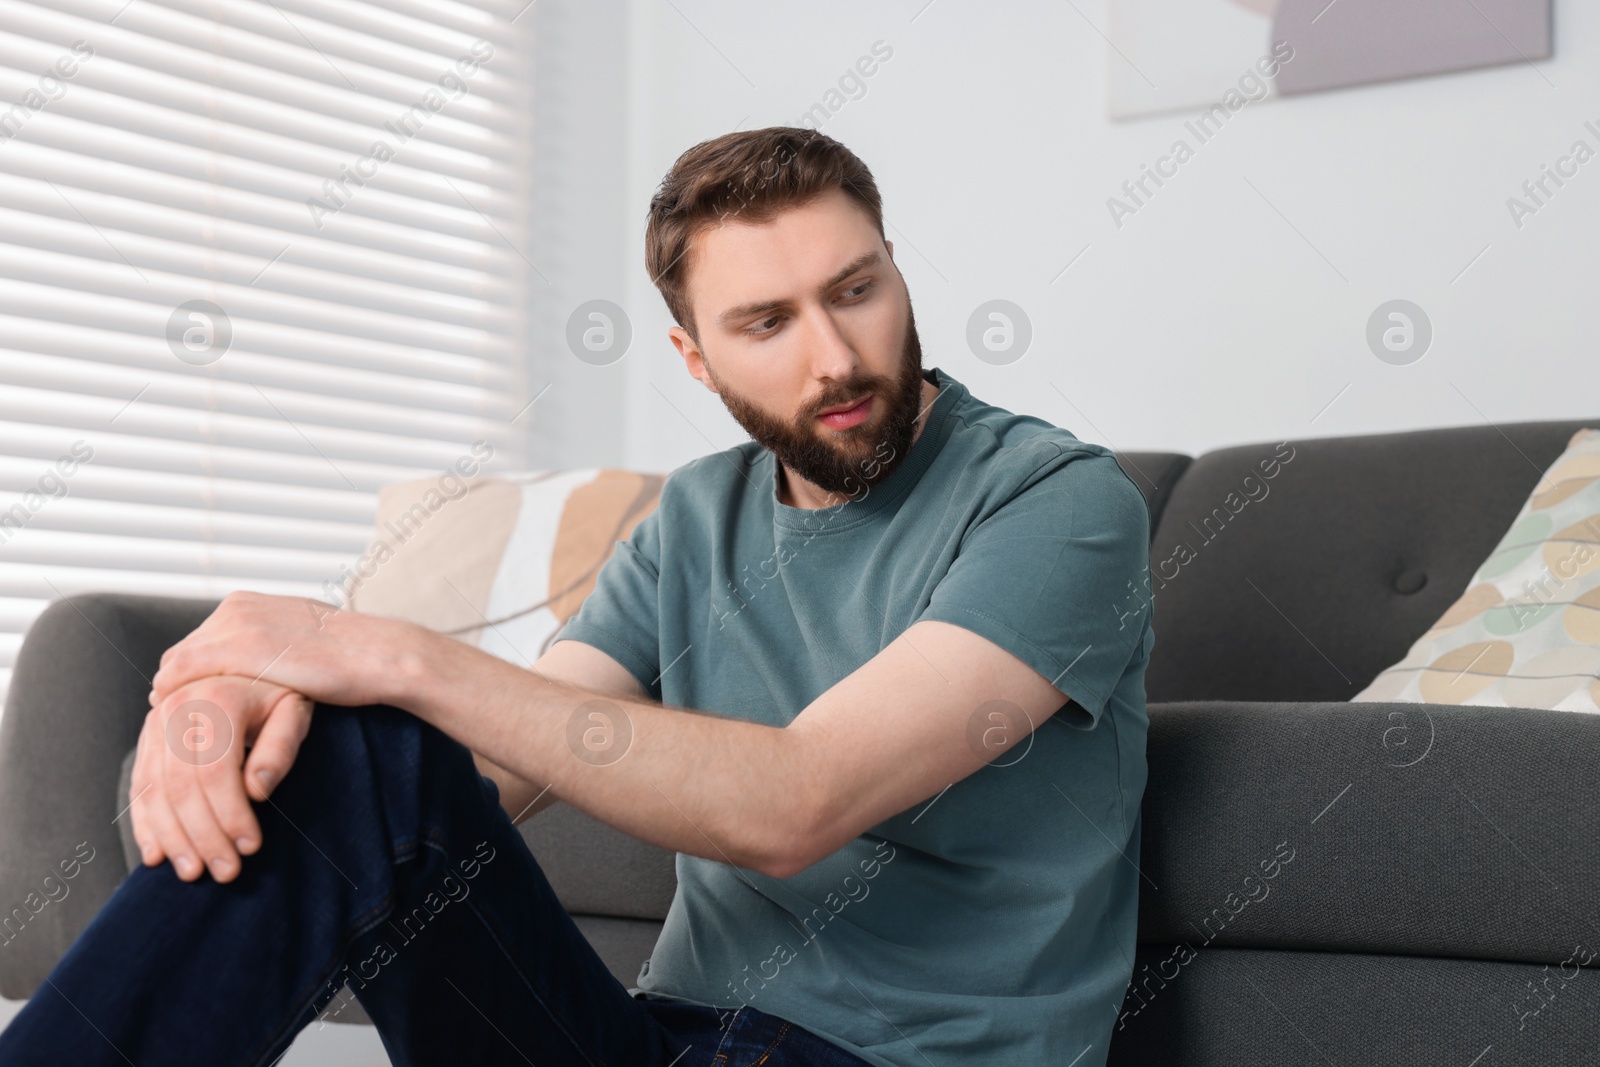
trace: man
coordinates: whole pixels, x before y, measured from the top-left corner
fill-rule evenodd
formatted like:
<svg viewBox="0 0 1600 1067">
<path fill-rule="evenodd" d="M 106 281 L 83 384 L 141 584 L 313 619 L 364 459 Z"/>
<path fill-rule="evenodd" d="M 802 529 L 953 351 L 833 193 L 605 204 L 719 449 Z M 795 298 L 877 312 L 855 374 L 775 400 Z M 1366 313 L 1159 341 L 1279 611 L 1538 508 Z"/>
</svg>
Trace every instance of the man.
<svg viewBox="0 0 1600 1067">
<path fill-rule="evenodd" d="M 879 194 L 866 166 L 837 141 L 808 129 L 772 128 L 718 137 L 681 155 L 650 205 L 646 262 L 677 324 L 668 333 L 691 374 L 718 395 L 754 441 L 683 465 L 600 574 L 594 591 L 531 673 L 417 626 L 238 593 L 163 657 L 133 780 L 135 831 L 146 856 L 0 1041 L 0 1064 L 23 1063 L 19 1050 L 72 1048 L 72 1063 L 269 1062 L 342 984 L 354 988 L 397 1063 L 702 1064 L 1013 1065 L 1102 1064 L 1135 949 L 1140 801 L 1146 781 L 1143 674 L 1154 639 L 1142 586 L 1149 553 L 1146 504 L 1110 453 L 1044 421 L 986 405 L 941 369 L 924 370 L 907 290 L 883 231 Z M 658 943 L 630 991 L 617 984 L 565 915 L 511 823 L 558 800 L 677 855 L 678 890 Z M 255 745 L 201 762 L 170 741 L 197 700 L 220 709 L 224 730 Z M 432 925 L 383 954 L 373 948 L 406 915 Z M 473 883 L 459 901 L 419 906 L 455 871 Z M 568 734 L 593 722 L 616 747 L 600 757 Z"/>
</svg>

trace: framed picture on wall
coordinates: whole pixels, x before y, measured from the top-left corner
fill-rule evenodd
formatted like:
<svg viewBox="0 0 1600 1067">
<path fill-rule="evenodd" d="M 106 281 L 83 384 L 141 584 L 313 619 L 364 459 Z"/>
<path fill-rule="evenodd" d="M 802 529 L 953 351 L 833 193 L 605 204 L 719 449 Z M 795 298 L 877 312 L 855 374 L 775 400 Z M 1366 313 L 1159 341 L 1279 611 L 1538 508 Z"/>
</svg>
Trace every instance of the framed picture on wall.
<svg viewBox="0 0 1600 1067">
<path fill-rule="evenodd" d="M 1110 59 L 1109 111 L 1114 119 L 1224 104 L 1232 110 L 1230 94 L 1244 101 L 1545 58 L 1552 54 L 1551 0 L 1110 0 Z"/>
</svg>

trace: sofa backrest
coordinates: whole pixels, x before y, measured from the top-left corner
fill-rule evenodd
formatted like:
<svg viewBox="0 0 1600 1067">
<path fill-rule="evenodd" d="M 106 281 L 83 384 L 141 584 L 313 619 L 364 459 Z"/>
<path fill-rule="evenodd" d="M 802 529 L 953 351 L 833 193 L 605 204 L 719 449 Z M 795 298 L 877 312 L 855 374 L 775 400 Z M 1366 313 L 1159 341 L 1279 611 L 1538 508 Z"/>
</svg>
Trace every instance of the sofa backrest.
<svg viewBox="0 0 1600 1067">
<path fill-rule="evenodd" d="M 1600 425 L 1595 419 L 1471 426 L 1229 447 L 1203 454 L 1185 469 L 1162 509 L 1151 547 L 1155 643 L 1145 678 L 1149 703 L 1191 700 L 1347 700 L 1405 654 L 1412 643 L 1458 598 L 1541 478 L 1580 427 Z"/>
<path fill-rule="evenodd" d="M 1158 452 L 1117 452 L 1115 456 L 1120 467 L 1140 489 L 1145 498 L 1150 517 L 1150 533 L 1153 541 L 1160 517 L 1178 482 L 1194 460 L 1186 454 Z"/>
</svg>

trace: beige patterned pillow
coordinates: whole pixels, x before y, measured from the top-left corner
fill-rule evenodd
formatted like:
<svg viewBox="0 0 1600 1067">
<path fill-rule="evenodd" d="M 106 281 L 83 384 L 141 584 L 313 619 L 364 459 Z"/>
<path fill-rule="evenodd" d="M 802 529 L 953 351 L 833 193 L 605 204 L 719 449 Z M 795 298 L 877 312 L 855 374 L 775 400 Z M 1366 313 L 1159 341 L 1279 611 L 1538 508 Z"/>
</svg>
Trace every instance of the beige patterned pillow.
<svg viewBox="0 0 1600 1067">
<path fill-rule="evenodd" d="M 1398 701 L 1535 708 L 1588 712 L 1600 712 L 1600 429 L 1584 429 L 1575 434 L 1566 450 L 1544 475 L 1518 517 L 1455 604 L 1417 641 L 1401 662 L 1384 671 L 1352 701 Z"/>
<path fill-rule="evenodd" d="M 600 569 L 638 522 L 656 508 L 665 476 L 602 468 L 481 476 L 468 483 L 453 479 L 444 492 L 437 476 L 394 484 L 380 490 L 375 536 L 365 554 L 347 571 L 342 587 L 344 605 L 359 612 L 410 621 L 451 635 L 523 667 L 536 661 L 593 588 Z"/>
</svg>

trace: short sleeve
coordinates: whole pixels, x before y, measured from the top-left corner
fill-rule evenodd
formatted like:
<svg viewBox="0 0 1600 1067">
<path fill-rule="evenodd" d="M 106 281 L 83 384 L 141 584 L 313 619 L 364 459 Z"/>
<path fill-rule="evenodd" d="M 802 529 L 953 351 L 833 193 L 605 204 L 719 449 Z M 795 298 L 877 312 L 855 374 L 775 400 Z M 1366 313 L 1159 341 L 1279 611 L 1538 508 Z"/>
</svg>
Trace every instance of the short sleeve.
<svg viewBox="0 0 1600 1067">
<path fill-rule="evenodd" d="M 1076 716 L 1066 724 L 1088 729 L 1096 725 L 1119 680 L 1140 650 L 1151 619 L 1146 577 L 1149 564 L 1149 514 L 1142 495 L 1109 453 L 1066 453 L 968 531 L 956 557 L 917 621 L 932 619 L 957 625 L 981 635 L 1025 661 L 1089 714 L 1089 723 Z"/>
<path fill-rule="evenodd" d="M 632 673 L 652 698 L 659 700 L 659 614 L 658 599 L 660 548 L 659 506 L 637 523 L 626 541 L 618 541 L 614 552 L 598 573 L 595 586 L 561 632 L 557 640 L 572 639 L 588 644 L 606 653 Z"/>
</svg>

